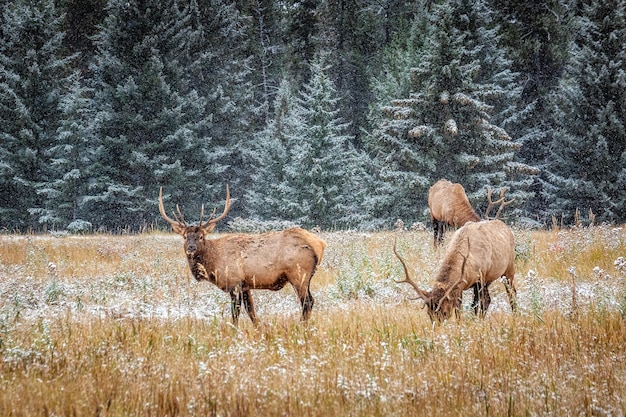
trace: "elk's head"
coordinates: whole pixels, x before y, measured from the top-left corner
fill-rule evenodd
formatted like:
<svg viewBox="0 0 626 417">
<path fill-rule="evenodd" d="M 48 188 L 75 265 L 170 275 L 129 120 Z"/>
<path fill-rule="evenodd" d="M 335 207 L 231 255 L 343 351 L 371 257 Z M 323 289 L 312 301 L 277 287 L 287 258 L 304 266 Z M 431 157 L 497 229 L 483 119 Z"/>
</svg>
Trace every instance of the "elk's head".
<svg viewBox="0 0 626 417">
<path fill-rule="evenodd" d="M 203 223 L 204 213 L 204 206 L 202 206 L 200 218 L 198 225 L 187 225 L 178 205 L 176 207 L 178 212 L 174 214 L 175 219 L 170 218 L 166 213 L 164 208 L 162 196 L 162 187 L 160 188 L 159 197 L 159 211 L 164 220 L 170 223 L 174 232 L 184 237 L 185 239 L 184 249 L 187 256 L 193 256 L 196 252 L 204 243 L 205 237 L 213 231 L 217 223 L 227 215 L 230 208 L 231 201 L 228 184 L 226 190 L 226 199 L 224 211 L 220 216 L 213 218 L 215 211 L 213 213 L 205 223 Z"/>
<path fill-rule="evenodd" d="M 400 281 L 394 280 L 398 283 L 408 283 L 414 288 L 418 295 L 419 299 L 423 300 L 431 321 L 436 322 L 440 322 L 448 319 L 453 313 L 457 313 L 461 302 L 461 298 L 462 289 L 460 285 L 465 281 L 465 267 L 467 260 L 467 256 L 462 255 L 463 259 L 460 271 L 460 278 L 448 288 L 440 286 L 436 287 L 430 292 L 422 290 L 411 278 L 405 262 L 396 249 L 396 244 L 394 241 L 393 251 L 400 261 L 404 269 L 405 275 L 405 279 Z M 469 239 L 468 241 L 468 257 L 469 255 Z"/>
</svg>

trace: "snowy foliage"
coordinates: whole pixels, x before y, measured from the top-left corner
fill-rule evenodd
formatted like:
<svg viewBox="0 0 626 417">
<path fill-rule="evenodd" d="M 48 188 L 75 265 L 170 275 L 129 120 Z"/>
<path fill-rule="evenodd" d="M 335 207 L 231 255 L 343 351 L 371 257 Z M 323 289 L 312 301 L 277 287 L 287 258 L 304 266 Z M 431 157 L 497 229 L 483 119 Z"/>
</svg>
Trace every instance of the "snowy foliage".
<svg viewBox="0 0 626 417">
<path fill-rule="evenodd" d="M 551 148 L 553 152 L 549 161 L 550 181 L 553 187 L 550 199 L 552 210 L 569 220 L 573 219 L 577 209 L 590 209 L 598 216 L 598 220 L 623 221 L 626 217 L 626 199 L 623 191 L 626 187 L 626 79 L 625 45 L 622 41 L 626 35 L 626 2 L 619 1 L 593 2 L 584 9 L 584 15 L 576 20 L 576 34 L 572 40 L 570 59 L 558 90 L 554 95 L 556 128 L 553 133 Z"/>
<path fill-rule="evenodd" d="M 504 129 L 491 122 L 501 120 L 515 112 L 519 88 L 515 81 L 516 75 L 510 71 L 510 63 L 498 47 L 499 35 L 491 20 L 492 13 L 485 2 L 452 1 L 432 6 L 429 37 L 424 40 L 421 54 L 416 57 L 417 64 L 411 70 L 411 88 L 406 98 L 398 98 L 383 108 L 384 118 L 367 142 L 379 165 L 379 179 L 382 183 L 369 201 L 376 211 L 378 219 L 414 218 L 426 203 L 425 196 L 430 185 L 442 177 L 462 183 L 468 192 L 468 196 L 474 204 L 484 204 L 485 189 L 490 186 L 507 187 L 515 190 L 511 195 L 517 198 L 529 196 L 517 187 L 513 187 L 515 177 L 537 173 L 533 168 L 512 161 L 521 144 L 514 141 Z"/>
<path fill-rule="evenodd" d="M 233 195 L 232 217 L 274 222 L 289 221 L 308 227 L 391 229 L 399 218 L 407 224 L 427 218 L 426 189 L 441 176 L 463 184 L 477 212 L 484 208 L 486 187 L 507 188 L 507 196 L 516 200 L 506 213 L 513 219 L 549 224 L 552 216 L 575 223 L 575 212 L 592 210 L 602 222 L 626 220 L 626 153 L 624 119 L 624 1 L 595 1 L 497 2 L 457 0 L 404 2 L 359 0 L 354 2 L 245 0 L 144 1 L 106 0 L 86 3 L 18 0 L 6 3 L 0 16 L 0 230 L 63 231 L 76 220 L 90 222 L 92 230 L 129 231 L 162 226 L 155 196 L 163 185 L 167 202 L 179 204 L 191 217 L 203 205 L 218 206 L 228 183 Z"/>
<path fill-rule="evenodd" d="M 270 219 L 287 219 L 305 227 L 340 228 L 358 224 L 361 219 L 360 200 L 362 196 L 360 184 L 365 180 L 364 157 L 353 147 L 349 136 L 345 133 L 347 126 L 339 117 L 338 98 L 323 57 L 319 56 L 311 65 L 311 79 L 299 93 L 297 97 L 292 96 L 288 84 L 283 83 L 275 105 L 276 114 L 256 144 L 257 165 L 256 182 L 252 192 L 256 213 Z"/>
<path fill-rule="evenodd" d="M 69 55 L 63 47 L 64 33 L 62 29 L 63 22 L 61 12 L 56 9 L 53 1 L 40 1 L 17 7 L 3 8 L 2 25 L 0 29 L 0 126 L 0 224 L 0 228 L 38 228 L 41 224 L 54 223 L 54 216 L 42 209 L 43 201 L 42 192 L 56 175 L 50 153 L 55 144 L 55 134 L 60 121 L 59 102 L 71 84 L 72 66 L 75 55 Z"/>
</svg>

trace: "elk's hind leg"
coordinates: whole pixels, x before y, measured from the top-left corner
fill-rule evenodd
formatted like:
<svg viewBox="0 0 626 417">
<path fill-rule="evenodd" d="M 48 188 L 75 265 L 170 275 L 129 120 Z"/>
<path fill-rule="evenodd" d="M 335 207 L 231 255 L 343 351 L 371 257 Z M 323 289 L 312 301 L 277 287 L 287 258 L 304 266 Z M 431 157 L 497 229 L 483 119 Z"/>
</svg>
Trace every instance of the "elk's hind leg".
<svg viewBox="0 0 626 417">
<path fill-rule="evenodd" d="M 433 224 L 434 238 L 434 246 L 437 247 L 437 246 L 442 244 L 443 242 L 444 230 L 445 225 L 443 221 L 435 220 L 437 219 L 432 219 Z"/>
<path fill-rule="evenodd" d="M 513 312 L 517 311 L 517 307 L 516 290 L 514 283 L 514 274 L 515 276 L 514 266 L 510 266 L 506 271 L 503 278 L 503 282 L 508 296 L 510 305 Z"/>
<path fill-rule="evenodd" d="M 300 299 L 302 306 L 302 320 L 304 321 L 308 320 L 311 314 L 312 308 L 313 310 L 314 300 L 307 286 L 306 293 L 305 297 L 300 297 Z"/>
<path fill-rule="evenodd" d="M 256 324 L 256 316 L 254 308 L 254 304 L 251 293 L 249 288 L 243 288 L 242 293 L 243 303 L 248 315 L 253 323 Z"/>
<path fill-rule="evenodd" d="M 298 279 L 290 279 L 291 284 L 295 290 L 302 306 L 302 321 L 308 320 L 311 314 L 314 304 L 314 300 L 311 294 L 309 289 L 310 281 L 315 271 L 308 276 L 305 272 L 300 272 Z"/>
</svg>

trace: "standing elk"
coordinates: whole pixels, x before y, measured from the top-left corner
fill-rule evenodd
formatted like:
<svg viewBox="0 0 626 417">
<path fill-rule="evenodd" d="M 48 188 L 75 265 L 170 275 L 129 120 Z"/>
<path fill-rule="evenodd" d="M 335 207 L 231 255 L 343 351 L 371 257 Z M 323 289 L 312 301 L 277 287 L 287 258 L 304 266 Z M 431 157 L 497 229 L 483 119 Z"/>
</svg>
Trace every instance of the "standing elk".
<svg viewBox="0 0 626 417">
<path fill-rule="evenodd" d="M 442 244 L 446 225 L 452 226 L 456 228 L 464 225 L 470 221 L 477 222 L 481 220 L 480 216 L 476 213 L 470 204 L 462 185 L 457 183 L 453 183 L 442 178 L 430 187 L 428 195 L 428 204 L 434 231 L 434 245 Z"/>
<path fill-rule="evenodd" d="M 175 220 L 167 216 L 163 204 L 162 187 L 159 194 L 159 208 L 161 216 L 170 224 L 174 232 L 183 236 L 185 252 L 191 272 L 197 281 L 208 280 L 224 291 L 229 293 L 231 298 L 231 311 L 233 324 L 237 326 L 242 302 L 253 324 L 257 322 L 252 296 L 250 290 L 255 289 L 281 290 L 287 282 L 295 289 L 302 306 L 302 320 L 308 320 L 314 304 L 314 300 L 309 289 L 311 279 L 322 260 L 326 242 L 309 232 L 299 228 L 292 228 L 282 231 L 257 235 L 245 234 L 233 234 L 214 239 L 207 238 L 218 222 L 227 216 L 231 203 L 229 189 L 227 185 L 225 207 L 222 214 L 203 223 L 204 207 L 202 207 L 199 224 L 191 226 L 187 225 L 180 210 L 177 205 L 178 215 L 174 214 Z"/>
<path fill-rule="evenodd" d="M 456 231 L 446 251 L 432 290 L 424 292 L 411 278 L 406 263 L 397 252 L 395 242 L 393 249 L 404 269 L 406 279 L 396 282 L 410 284 L 424 302 L 431 320 L 440 321 L 447 319 L 454 312 L 459 316 L 459 309 L 462 302 L 462 292 L 470 288 L 474 289 L 473 307 L 477 315 L 484 316 L 491 301 L 488 290 L 489 284 L 502 277 L 512 310 L 516 311 L 516 290 L 514 284 L 515 268 L 514 264 L 515 250 L 514 237 L 509 227 L 499 220 L 470 222 Z"/>
<path fill-rule="evenodd" d="M 434 231 L 434 246 L 442 244 L 446 225 L 457 228 L 463 226 L 470 221 L 477 222 L 481 220 L 480 216 L 473 209 L 468 199 L 463 186 L 457 183 L 453 183 L 442 178 L 430 187 L 428 195 L 428 204 Z M 492 191 L 489 187 L 487 196 L 488 200 L 488 207 L 485 214 L 485 219 L 488 219 L 489 213 L 495 204 L 501 204 L 496 214 L 495 219 L 497 219 L 505 206 L 513 202 L 515 200 L 504 201 L 504 194 L 506 190 L 503 188 L 500 193 L 500 198 L 496 202 L 492 201 Z"/>
</svg>

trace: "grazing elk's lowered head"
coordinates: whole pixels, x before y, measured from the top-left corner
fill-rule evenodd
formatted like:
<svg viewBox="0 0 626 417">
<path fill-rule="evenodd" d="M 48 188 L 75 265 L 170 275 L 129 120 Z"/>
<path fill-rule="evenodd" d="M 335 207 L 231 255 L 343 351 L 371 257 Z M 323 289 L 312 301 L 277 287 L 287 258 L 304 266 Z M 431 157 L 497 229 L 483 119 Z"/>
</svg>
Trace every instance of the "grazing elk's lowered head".
<svg viewBox="0 0 626 417">
<path fill-rule="evenodd" d="M 161 215 L 172 227 L 173 231 L 184 237 L 184 249 L 191 272 L 197 281 L 207 280 L 231 295 L 231 311 L 233 323 L 237 325 L 242 303 L 252 322 L 257 322 L 251 290 L 258 289 L 280 290 L 288 283 L 294 288 L 302 306 L 302 320 L 308 320 L 315 302 L 309 290 L 311 279 L 322 259 L 326 243 L 310 232 L 299 228 L 293 228 L 281 231 L 262 234 L 231 234 L 211 239 L 207 238 L 217 223 L 227 215 L 231 204 L 229 190 L 227 186 L 225 207 L 222 214 L 214 219 L 213 215 L 204 223 L 204 208 L 202 208 L 199 225 L 187 225 L 179 208 L 173 219 L 167 215 L 163 206 L 162 188 L 159 194 L 159 208 Z"/>
<path fill-rule="evenodd" d="M 514 262 L 515 252 L 514 237 L 509 227 L 499 220 L 489 221 L 471 222 L 457 230 L 453 236 L 444 256 L 442 263 L 431 291 L 424 291 L 411 279 L 407 265 L 397 252 L 395 242 L 393 250 L 404 268 L 405 279 L 397 282 L 410 284 L 424 302 L 430 318 L 434 321 L 446 320 L 454 312 L 458 314 L 462 301 L 463 290 L 474 288 L 474 299 L 473 306 L 476 314 L 484 315 L 491 301 L 488 290 L 489 284 L 505 276 L 505 287 L 512 310 L 516 309 L 514 278 L 515 270 Z"/>
</svg>

